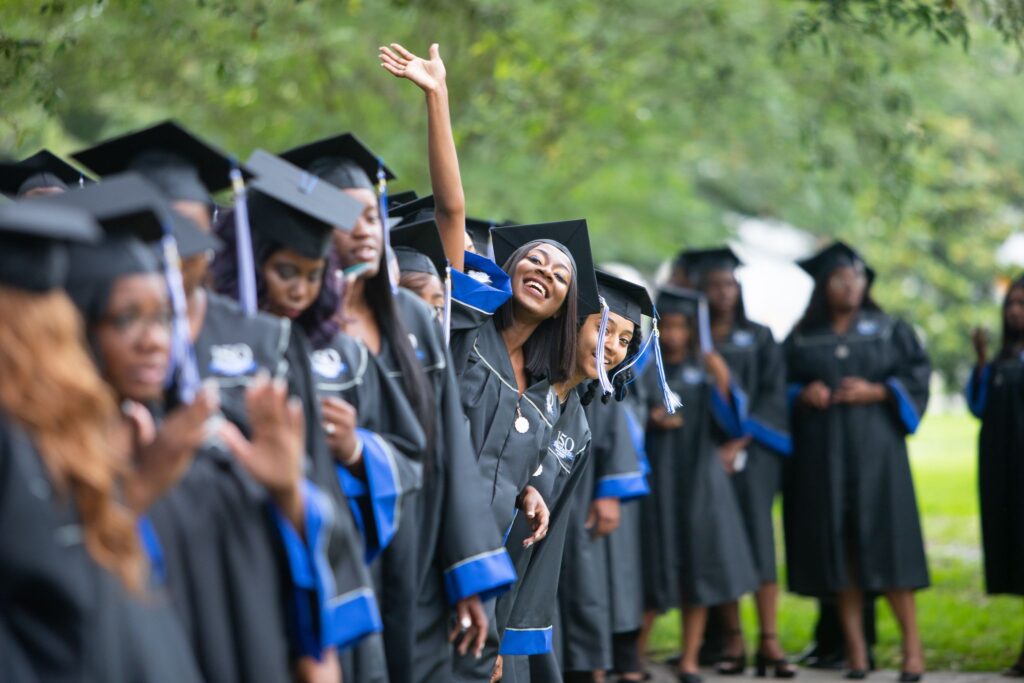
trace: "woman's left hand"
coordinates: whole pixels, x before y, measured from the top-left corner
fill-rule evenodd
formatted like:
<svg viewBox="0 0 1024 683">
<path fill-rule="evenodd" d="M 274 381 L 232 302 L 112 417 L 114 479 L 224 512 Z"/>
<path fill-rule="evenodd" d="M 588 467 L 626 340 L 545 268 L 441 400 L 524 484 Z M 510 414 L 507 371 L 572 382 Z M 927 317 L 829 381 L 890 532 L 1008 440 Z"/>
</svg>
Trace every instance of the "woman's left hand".
<svg viewBox="0 0 1024 683">
<path fill-rule="evenodd" d="M 888 395 L 888 391 L 884 384 L 873 383 L 859 377 L 844 377 L 839 386 L 832 394 L 832 400 L 833 404 L 866 405 L 885 401 Z"/>
<path fill-rule="evenodd" d="M 540 541 L 545 537 L 548 531 L 550 512 L 539 491 L 531 486 L 527 486 L 519 497 L 517 507 L 524 512 L 531 527 L 533 534 L 523 541 L 523 547 L 527 548 Z"/>
<path fill-rule="evenodd" d="M 456 624 L 449 636 L 449 643 L 458 641 L 457 650 L 460 656 L 468 654 L 471 648 L 474 656 L 479 657 L 485 644 L 488 627 L 488 619 L 478 596 L 474 595 L 459 601 L 456 605 Z"/>
<path fill-rule="evenodd" d="M 397 43 L 393 43 L 388 47 L 383 46 L 379 48 L 379 56 L 382 66 L 396 77 L 409 79 L 425 92 L 436 92 L 445 85 L 446 73 L 445 66 L 440 56 L 438 43 L 432 44 L 429 49 L 430 59 L 426 60 L 415 55 Z"/>
<path fill-rule="evenodd" d="M 616 530 L 620 525 L 621 506 L 619 498 L 599 498 L 592 501 L 585 524 L 585 528 L 591 531 L 591 535 L 595 538 L 607 536 Z"/>
</svg>

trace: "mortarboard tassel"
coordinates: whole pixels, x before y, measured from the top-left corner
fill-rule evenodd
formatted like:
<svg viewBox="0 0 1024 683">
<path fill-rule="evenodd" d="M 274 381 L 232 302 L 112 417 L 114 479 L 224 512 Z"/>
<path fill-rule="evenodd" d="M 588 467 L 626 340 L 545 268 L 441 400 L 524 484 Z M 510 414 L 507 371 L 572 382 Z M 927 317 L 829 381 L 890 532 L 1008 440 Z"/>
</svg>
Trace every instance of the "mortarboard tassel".
<svg viewBox="0 0 1024 683">
<path fill-rule="evenodd" d="M 487 234 L 488 238 L 487 245 L 487 253 L 486 255 L 489 260 L 493 262 L 495 261 L 494 247 L 490 232 L 497 225 L 491 220 L 490 223 Z"/>
<path fill-rule="evenodd" d="M 710 319 L 708 305 L 706 297 L 702 295 L 698 302 L 698 331 L 700 348 L 703 355 L 712 352 L 714 348 L 710 325 Z"/>
<path fill-rule="evenodd" d="M 598 345 L 596 351 L 596 368 L 599 385 L 604 396 L 612 394 L 614 390 L 611 382 L 608 377 L 605 367 L 605 336 L 607 332 L 607 327 L 610 309 L 604 298 L 599 296 L 599 301 L 601 308 L 601 316 L 598 337 Z"/>
<path fill-rule="evenodd" d="M 252 316 L 256 314 L 258 308 L 255 278 L 255 267 L 247 203 L 245 183 L 241 172 L 237 167 L 233 167 L 230 172 L 233 194 L 233 201 L 236 241 L 236 250 L 238 273 L 238 293 L 240 306 L 247 315 Z"/>
<path fill-rule="evenodd" d="M 390 257 L 391 253 L 390 238 L 390 227 L 388 219 L 388 206 L 387 183 L 386 175 L 383 160 L 378 157 L 377 184 L 379 199 L 379 210 L 381 218 L 383 237 L 383 247 L 385 256 L 384 260 L 385 276 L 390 279 Z M 391 282 L 392 293 L 397 293 L 398 289 L 398 282 Z"/>
<path fill-rule="evenodd" d="M 444 298 L 442 317 L 443 332 L 446 345 L 450 344 L 451 322 L 452 279 L 451 276 L 451 269 L 450 264 L 446 263 L 445 269 Z"/>
<path fill-rule="evenodd" d="M 200 380 L 193 346 L 190 337 L 190 329 L 187 316 L 187 309 L 180 267 L 180 258 L 175 239 L 165 225 L 165 233 L 161 241 L 163 256 L 164 277 L 168 287 L 173 316 L 171 343 L 171 361 L 165 386 L 170 387 L 177 381 L 178 399 L 185 404 L 191 404 L 200 386 Z"/>
<path fill-rule="evenodd" d="M 668 385 L 664 369 L 664 364 L 660 347 L 660 332 L 657 325 L 657 311 L 652 319 L 652 328 L 654 341 L 653 345 L 658 376 L 659 384 L 662 390 L 663 398 L 668 414 L 674 414 L 678 408 L 682 408 L 682 403 L 679 397 Z"/>
</svg>

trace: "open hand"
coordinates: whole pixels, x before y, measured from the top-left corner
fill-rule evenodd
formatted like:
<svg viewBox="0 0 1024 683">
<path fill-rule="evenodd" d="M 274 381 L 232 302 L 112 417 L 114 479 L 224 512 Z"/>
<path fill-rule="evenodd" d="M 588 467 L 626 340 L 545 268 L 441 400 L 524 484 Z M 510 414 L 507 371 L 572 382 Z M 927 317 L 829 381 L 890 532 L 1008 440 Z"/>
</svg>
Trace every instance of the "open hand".
<svg viewBox="0 0 1024 683">
<path fill-rule="evenodd" d="M 485 644 L 488 626 L 488 619 L 478 596 L 474 595 L 459 601 L 456 605 L 456 624 L 450 633 L 448 638 L 449 642 L 459 642 L 456 648 L 459 655 L 467 655 L 472 647 L 473 656 L 479 657 Z"/>
<path fill-rule="evenodd" d="M 278 506 L 297 528 L 301 528 L 303 515 L 300 487 L 305 449 L 304 419 L 300 402 L 296 398 L 288 399 L 287 383 L 280 379 L 271 380 L 266 373 L 260 373 L 246 390 L 246 409 L 253 428 L 252 440 L 246 439 L 232 423 L 225 423 L 220 435 L 228 447 L 254 479 L 266 488 Z"/>
<path fill-rule="evenodd" d="M 397 43 L 392 43 L 389 47 L 383 46 L 379 48 L 379 56 L 382 67 L 397 77 L 410 80 L 426 92 L 436 91 L 445 85 L 446 69 L 439 52 L 439 46 L 436 42 L 429 47 L 430 60 L 426 60 L 415 55 Z"/>
<path fill-rule="evenodd" d="M 543 498 L 537 489 L 531 486 L 527 486 L 519 497 L 517 507 L 524 512 L 531 527 L 533 534 L 523 541 L 523 547 L 528 548 L 543 539 L 548 532 L 550 513 Z"/>
<path fill-rule="evenodd" d="M 490 683 L 496 683 L 502 680 L 503 674 L 503 659 L 501 655 L 498 655 L 495 662 L 490 679 Z"/>
<path fill-rule="evenodd" d="M 216 385 L 204 385 L 191 404 L 178 407 L 157 427 L 147 409 L 140 404 L 129 402 L 124 411 L 132 433 L 133 467 L 125 482 L 125 497 L 128 506 L 140 515 L 184 475 L 190 465 L 196 451 L 208 435 L 207 422 L 219 408 L 219 392 Z"/>
<path fill-rule="evenodd" d="M 599 498 L 592 501 L 584 527 L 591 531 L 592 537 L 597 538 L 607 536 L 616 530 L 620 525 L 621 504 L 619 498 Z"/>
</svg>

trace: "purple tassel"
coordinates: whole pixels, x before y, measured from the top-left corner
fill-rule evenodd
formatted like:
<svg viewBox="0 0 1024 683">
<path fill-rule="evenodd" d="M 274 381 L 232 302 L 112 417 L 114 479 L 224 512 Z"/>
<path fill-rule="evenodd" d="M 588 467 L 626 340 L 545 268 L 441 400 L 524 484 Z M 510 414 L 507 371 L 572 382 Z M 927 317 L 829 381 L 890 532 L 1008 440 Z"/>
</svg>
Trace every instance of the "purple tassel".
<svg viewBox="0 0 1024 683">
<path fill-rule="evenodd" d="M 608 377 L 605 367 L 605 336 L 607 332 L 607 327 L 610 309 L 603 297 L 599 297 L 599 301 L 601 308 L 601 315 L 598 336 L 598 345 L 596 350 L 595 359 L 597 375 L 598 381 L 604 396 L 612 395 L 614 389 Z"/>
</svg>

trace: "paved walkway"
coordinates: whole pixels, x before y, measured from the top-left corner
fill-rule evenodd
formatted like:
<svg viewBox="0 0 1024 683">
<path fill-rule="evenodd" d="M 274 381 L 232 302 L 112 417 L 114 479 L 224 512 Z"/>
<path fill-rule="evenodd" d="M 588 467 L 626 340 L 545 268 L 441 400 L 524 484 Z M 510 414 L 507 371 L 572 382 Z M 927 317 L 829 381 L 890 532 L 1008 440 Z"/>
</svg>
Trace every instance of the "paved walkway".
<svg viewBox="0 0 1024 683">
<path fill-rule="evenodd" d="M 1016 679 L 1004 678 L 997 673 L 951 672 L 929 671 L 923 679 L 923 683 L 1010 683 Z M 846 683 L 841 671 L 827 671 L 811 669 L 801 669 L 794 683 Z M 731 676 L 725 677 L 716 675 L 710 670 L 703 670 L 702 675 L 705 683 L 751 683 L 756 680 L 751 670 L 743 677 Z M 651 683 L 673 683 L 677 681 L 672 669 L 663 664 L 651 664 L 651 671 L 654 676 Z M 865 683 L 897 683 L 898 673 L 894 671 L 876 671 L 869 676 Z M 771 683 L 774 679 L 762 679 L 767 683 Z"/>
</svg>

